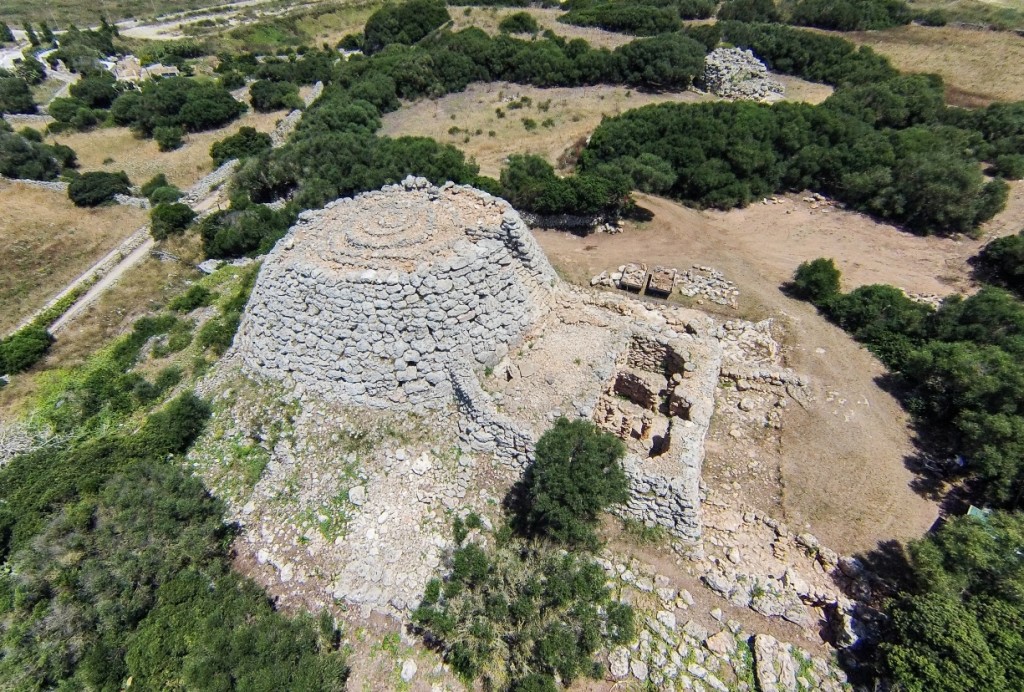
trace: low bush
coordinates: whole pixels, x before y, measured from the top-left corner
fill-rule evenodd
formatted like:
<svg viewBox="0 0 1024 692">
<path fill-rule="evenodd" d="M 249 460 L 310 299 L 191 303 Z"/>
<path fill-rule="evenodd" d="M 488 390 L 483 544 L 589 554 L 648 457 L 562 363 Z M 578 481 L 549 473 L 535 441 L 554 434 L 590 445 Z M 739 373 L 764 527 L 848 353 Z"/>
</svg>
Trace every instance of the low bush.
<svg viewBox="0 0 1024 692">
<path fill-rule="evenodd" d="M 984 280 L 990 283 L 1004 287 L 1014 292 L 1020 297 L 1024 297 L 1024 230 L 1017 234 L 998 238 L 985 245 L 974 260 L 976 273 Z"/>
<path fill-rule="evenodd" d="M 183 143 L 184 131 L 180 126 L 162 126 L 154 128 L 152 135 L 158 146 L 158 149 L 162 152 L 172 151 L 181 147 Z"/>
<path fill-rule="evenodd" d="M 4 374 L 15 374 L 27 370 L 44 357 L 53 342 L 53 338 L 44 326 L 34 325 L 29 325 L 0 341 L 0 370 Z"/>
<path fill-rule="evenodd" d="M 197 215 L 188 205 L 181 203 L 159 203 L 150 211 L 151 226 L 150 230 L 152 237 L 156 240 L 164 240 L 170 235 L 182 233 L 195 219 Z"/>
<path fill-rule="evenodd" d="M 200 284 L 193 284 L 188 290 L 172 299 L 168 304 L 169 309 L 184 313 L 188 313 L 201 307 L 205 307 L 214 303 L 218 295 Z"/>
<path fill-rule="evenodd" d="M 114 196 L 118 194 L 128 195 L 131 193 L 130 186 L 130 181 L 127 175 L 123 171 L 118 173 L 98 172 L 87 172 L 75 178 L 70 184 L 68 190 L 68 196 L 76 206 L 85 207 L 97 206 L 113 200 Z"/>
<path fill-rule="evenodd" d="M 215 166 L 221 166 L 229 160 L 256 156 L 269 150 L 273 144 L 270 134 L 259 132 L 248 126 L 244 126 L 235 134 L 213 144 L 210 150 L 210 154 Z"/>
<path fill-rule="evenodd" d="M 140 193 L 150 201 L 154 206 L 162 203 L 169 204 L 177 201 L 184 195 L 179 189 L 168 182 L 166 177 L 163 173 L 159 173 L 140 187 Z"/>
<path fill-rule="evenodd" d="M 795 273 L 794 278 L 789 288 L 794 295 L 815 305 L 823 305 L 840 292 L 840 271 L 832 259 L 819 258 L 814 260 L 801 263 Z"/>
<path fill-rule="evenodd" d="M 516 34 L 535 34 L 539 32 L 540 28 L 533 16 L 526 12 L 517 12 L 507 16 L 500 21 L 498 27 L 501 32 Z"/>
<path fill-rule="evenodd" d="M 250 87 L 250 101 L 253 109 L 259 112 L 269 112 L 282 109 L 300 109 L 304 105 L 299 95 L 298 85 L 288 82 L 261 80 L 253 83 Z"/>
<path fill-rule="evenodd" d="M 913 15 L 907 3 L 902 0 L 798 0 L 793 8 L 791 20 L 794 24 L 841 31 L 860 31 L 885 29 L 910 23 Z"/>
</svg>

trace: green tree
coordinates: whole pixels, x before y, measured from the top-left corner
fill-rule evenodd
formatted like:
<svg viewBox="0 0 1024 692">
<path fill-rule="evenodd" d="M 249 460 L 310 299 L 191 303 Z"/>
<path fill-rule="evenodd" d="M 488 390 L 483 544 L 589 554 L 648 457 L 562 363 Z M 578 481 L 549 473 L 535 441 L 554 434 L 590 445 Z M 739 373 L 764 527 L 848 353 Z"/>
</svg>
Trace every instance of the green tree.
<svg viewBox="0 0 1024 692">
<path fill-rule="evenodd" d="M 70 184 L 68 190 L 68 196 L 75 205 L 85 207 L 97 206 L 110 201 L 118 194 L 130 195 L 130 181 L 123 171 L 118 173 L 98 172 L 87 172 L 75 178 Z"/>
<path fill-rule="evenodd" d="M 37 35 L 28 21 L 24 21 L 23 28 L 30 43 L 32 47 L 40 47 L 40 41 Z"/>
<path fill-rule="evenodd" d="M 173 234 L 181 234 L 193 222 L 197 215 L 188 205 L 180 203 L 159 203 L 150 211 L 151 227 L 150 231 L 153 238 L 157 240 L 163 240 Z"/>
<path fill-rule="evenodd" d="M 822 305 L 840 292 L 840 271 L 836 266 L 833 259 L 819 258 L 814 260 L 801 263 L 795 273 L 791 286 L 796 296 L 817 305 Z"/>
<path fill-rule="evenodd" d="M 364 30 L 363 50 L 368 54 L 378 52 L 388 45 L 396 43 L 405 44 L 412 44 L 416 43 L 451 19 L 443 0 L 406 0 L 405 2 L 388 4 L 373 14 L 366 23 Z"/>
<path fill-rule="evenodd" d="M 46 45 L 51 46 L 55 44 L 55 38 L 53 32 L 45 22 L 40 22 L 39 24 L 42 40 Z"/>
<path fill-rule="evenodd" d="M 243 126 L 237 133 L 215 143 L 211 146 L 210 154 L 215 166 L 220 166 L 229 160 L 255 156 L 270 150 L 272 142 L 269 134 L 259 132 L 248 126 Z"/>
<path fill-rule="evenodd" d="M 887 606 L 892 621 L 881 649 L 883 664 L 903 690 L 948 692 L 973 688 L 981 680 L 986 690 L 1017 690 L 1024 674 L 1024 649 L 1021 634 L 1024 617 L 1024 565 L 1019 557 L 1024 551 L 1024 514 L 995 511 L 985 518 L 954 517 L 929 536 L 910 544 L 913 587 Z"/>
<path fill-rule="evenodd" d="M 184 132 L 183 128 L 176 126 L 161 126 L 154 128 L 152 134 L 154 139 L 158 145 L 158 149 L 162 152 L 172 151 L 181 147 L 183 143 Z"/>
<path fill-rule="evenodd" d="M 517 12 L 504 17 L 499 23 L 499 31 L 506 33 L 535 34 L 539 32 L 540 28 L 533 16 L 526 12 Z"/>
<path fill-rule="evenodd" d="M 71 96 L 77 99 L 85 105 L 91 108 L 108 108 L 119 94 L 114 77 L 108 72 L 98 72 L 84 77 L 70 87 Z"/>
<path fill-rule="evenodd" d="M 598 540 L 594 529 L 599 513 L 611 505 L 628 500 L 628 481 L 620 461 L 626 451 L 621 440 L 598 429 L 590 421 L 561 418 L 538 440 L 534 462 L 528 470 L 525 482 L 526 490 L 523 511 L 524 525 L 532 532 L 569 545 L 594 546 Z"/>
<path fill-rule="evenodd" d="M 18 77 L 0 77 L 0 114 L 31 114 L 36 112 L 36 105 L 32 96 L 28 83 Z"/>
<path fill-rule="evenodd" d="M 5 43 L 14 43 L 15 39 L 13 34 L 9 26 L 4 22 L 0 22 L 0 42 Z"/>
</svg>

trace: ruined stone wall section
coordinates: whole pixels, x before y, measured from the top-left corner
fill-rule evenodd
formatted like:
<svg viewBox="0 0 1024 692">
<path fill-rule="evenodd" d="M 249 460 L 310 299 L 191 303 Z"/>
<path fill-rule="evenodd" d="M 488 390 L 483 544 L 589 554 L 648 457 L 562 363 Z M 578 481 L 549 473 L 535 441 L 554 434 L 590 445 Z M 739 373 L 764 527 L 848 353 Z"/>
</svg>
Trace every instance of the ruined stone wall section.
<svg viewBox="0 0 1024 692">
<path fill-rule="evenodd" d="M 517 472 L 522 472 L 534 459 L 535 444 L 532 436 L 506 417 L 500 414 L 480 384 L 475 372 L 464 361 L 452 360 L 449 372 L 456 404 L 461 415 L 459 423 L 460 438 L 475 452 L 492 453 L 499 462 Z"/>
<path fill-rule="evenodd" d="M 627 358 L 627 365 L 657 372 L 664 371 L 666 360 L 672 370 L 677 368 L 677 359 L 682 361 L 683 379 L 676 389 L 683 388 L 691 404 L 686 421 L 675 416 L 671 420 L 671 444 L 668 452 L 657 460 L 643 459 L 634 454 L 627 455 L 624 464 L 630 483 L 630 499 L 617 509 L 619 514 L 648 524 L 661 526 L 674 535 L 689 541 L 698 541 L 701 536 L 701 476 L 704 457 L 704 443 L 713 415 L 715 393 L 722 364 L 722 349 L 717 340 L 699 339 L 687 334 L 671 338 L 654 333 L 635 332 Z"/>
</svg>

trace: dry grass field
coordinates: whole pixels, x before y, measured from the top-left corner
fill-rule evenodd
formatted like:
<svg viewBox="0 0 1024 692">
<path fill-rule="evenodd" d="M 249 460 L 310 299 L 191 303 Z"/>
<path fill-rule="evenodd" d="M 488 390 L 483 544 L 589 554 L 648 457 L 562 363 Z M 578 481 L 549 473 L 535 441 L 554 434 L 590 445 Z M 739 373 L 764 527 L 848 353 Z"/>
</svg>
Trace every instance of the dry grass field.
<svg viewBox="0 0 1024 692">
<path fill-rule="evenodd" d="M 169 152 L 159 152 L 154 140 L 136 138 L 129 129 L 120 127 L 97 129 L 89 132 L 58 135 L 53 140 L 72 147 L 76 151 L 82 171 L 96 170 L 115 171 L 124 170 L 134 184 L 141 185 L 159 172 L 165 173 L 169 181 L 184 189 L 212 170 L 212 161 L 209 156 L 209 149 L 213 143 L 235 133 L 241 126 L 249 126 L 263 132 L 270 132 L 285 115 L 284 111 L 263 114 L 249 111 L 236 121 L 221 129 L 188 135 L 182 148 Z"/>
<path fill-rule="evenodd" d="M 541 155 L 556 166 L 561 154 L 576 141 L 589 135 L 603 118 L 654 103 L 669 102 L 696 103 L 714 98 L 693 92 L 658 94 L 639 92 L 625 87 L 603 85 L 579 88 L 558 88 L 544 89 L 507 83 L 473 84 L 463 92 L 436 99 L 413 103 L 385 116 L 381 134 L 393 136 L 406 135 L 426 136 L 458 147 L 479 164 L 483 175 L 497 176 L 507 156 L 514 153 L 531 153 Z M 827 98 L 832 89 L 793 78 L 781 78 L 786 85 L 789 98 L 817 103 Z M 510 105 L 524 97 L 531 101 L 528 107 L 509 109 Z M 527 129 L 523 119 L 533 120 L 536 126 L 532 131 Z M 498 117 L 499 108 L 505 117 Z"/>
<path fill-rule="evenodd" d="M 861 44 L 868 45 L 889 58 L 900 71 L 937 73 L 943 77 L 947 86 L 947 100 L 950 104 L 968 107 L 982 106 L 995 101 L 1009 101 L 1024 100 L 1024 38 L 1010 32 L 985 31 L 945 27 L 908 26 L 879 32 L 844 33 L 840 35 Z"/>
<path fill-rule="evenodd" d="M 0 333 L 5 333 L 42 306 L 53 295 L 146 222 L 147 212 L 130 207 L 112 206 L 90 209 L 76 208 L 64 194 L 2 181 L 0 185 L 0 227 L 3 231 L 5 250 L 0 256 Z"/>
<path fill-rule="evenodd" d="M 479 28 L 493 35 L 498 33 L 498 25 L 503 18 L 511 14 L 526 11 L 536 19 L 542 30 L 548 29 L 567 39 L 582 38 L 595 47 L 602 47 L 613 49 L 635 39 L 630 35 L 605 31 L 597 28 L 581 27 L 561 23 L 556 20 L 565 12 L 554 8 L 514 8 L 492 7 L 472 7 L 450 6 L 449 11 L 454 21 L 453 31 L 473 26 Z"/>
</svg>

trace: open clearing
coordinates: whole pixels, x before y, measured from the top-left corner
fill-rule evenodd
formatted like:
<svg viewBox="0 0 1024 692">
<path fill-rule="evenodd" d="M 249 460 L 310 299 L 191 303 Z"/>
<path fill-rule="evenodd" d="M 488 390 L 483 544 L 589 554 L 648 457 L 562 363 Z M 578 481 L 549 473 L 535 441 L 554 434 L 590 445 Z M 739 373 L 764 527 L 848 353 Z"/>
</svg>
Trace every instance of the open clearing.
<svg viewBox="0 0 1024 692">
<path fill-rule="evenodd" d="M 487 7 L 473 7 L 449 6 L 449 12 L 453 20 L 453 30 L 459 30 L 470 27 L 476 27 L 492 35 L 499 33 L 498 25 L 503 18 L 511 14 L 525 11 L 534 17 L 542 31 L 547 29 L 569 40 L 581 38 L 587 41 L 592 46 L 612 49 L 630 42 L 636 38 L 627 34 L 611 32 L 592 27 L 580 27 L 558 22 L 557 18 L 566 13 L 558 8 Z"/>
<path fill-rule="evenodd" d="M 883 31 L 834 34 L 861 44 L 868 45 L 889 58 L 899 70 L 909 72 L 937 73 L 942 76 L 947 86 L 947 101 L 953 105 L 968 107 L 984 106 L 993 101 L 1014 101 L 1024 99 L 1024 38 L 1010 32 L 983 31 L 949 27 L 906 26 Z"/>
<path fill-rule="evenodd" d="M 169 181 L 182 188 L 187 188 L 213 169 L 209 151 L 211 144 L 237 132 L 242 126 L 250 126 L 262 132 L 271 132 L 286 112 L 258 113 L 250 111 L 222 129 L 186 135 L 183 147 L 169 152 L 160 152 L 154 140 L 137 138 L 130 129 L 122 127 L 101 128 L 88 132 L 57 135 L 52 140 L 72 147 L 77 154 L 81 170 L 126 171 L 133 184 L 141 185 L 158 173 L 165 173 Z"/>
<path fill-rule="evenodd" d="M 14 183 L 0 182 L 0 219 L 6 250 L 0 257 L 0 332 L 5 333 L 39 308 L 56 292 L 147 221 L 147 212 L 132 207 L 114 206 L 86 209 L 75 207 L 65 194 Z"/>
<path fill-rule="evenodd" d="M 590 276 L 632 260 L 687 268 L 696 263 L 718 267 L 742 292 L 738 315 L 753 319 L 776 318 L 784 336 L 786 365 L 811 378 L 815 401 L 805 409 L 794 406 L 784 417 L 780 449 L 762 449 L 760 454 L 777 462 L 780 492 L 772 497 L 752 493 L 744 499 L 794 526 L 808 529 L 838 551 L 849 552 L 873 549 L 880 540 L 918 538 L 937 517 L 936 505 L 910 488 L 916 476 L 905 467 L 905 460 L 915 454 L 908 418 L 896 400 L 875 383 L 885 370 L 872 355 L 816 313 L 809 304 L 786 297 L 779 289 L 802 260 L 833 256 L 842 270 L 846 290 L 865 283 L 888 282 L 914 292 L 945 294 L 970 287 L 966 261 L 985 241 L 920 238 L 857 214 L 837 209 L 815 210 L 798 195 L 782 196 L 780 204 L 758 205 L 727 212 L 700 212 L 660 198 L 638 195 L 639 204 L 656 214 L 650 223 L 628 224 L 623 234 L 598 234 L 583 238 L 559 232 L 537 232 L 538 240 L 565 278 L 586 284 Z M 992 234 L 1016 230 L 1024 220 L 1020 202 L 1024 189 L 1017 183 L 1010 206 L 989 227 Z M 705 472 L 713 477 L 719 448 L 709 440 Z"/>
<path fill-rule="evenodd" d="M 539 154 L 557 167 L 559 157 L 575 142 L 590 135 L 603 119 L 652 103 L 675 102 L 691 103 L 718 100 L 712 96 L 689 91 L 677 93 L 647 93 L 619 86 L 602 85 L 568 88 L 539 88 L 499 82 L 490 84 L 474 84 L 462 92 L 435 99 L 406 104 L 399 110 L 384 116 L 381 134 L 391 136 L 410 135 L 430 137 L 457 147 L 476 160 L 484 175 L 497 177 L 507 156 L 516 153 Z M 785 84 L 788 99 L 817 103 L 828 97 L 832 88 L 789 77 L 776 77 Z M 530 100 L 529 107 L 509 108 L 524 97 Z M 528 131 L 523 119 L 533 120 L 535 128 Z M 498 117 L 497 109 L 503 111 L 504 117 Z"/>
</svg>

